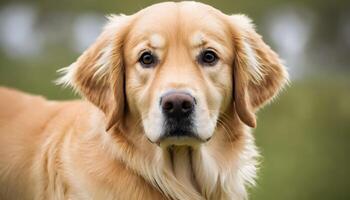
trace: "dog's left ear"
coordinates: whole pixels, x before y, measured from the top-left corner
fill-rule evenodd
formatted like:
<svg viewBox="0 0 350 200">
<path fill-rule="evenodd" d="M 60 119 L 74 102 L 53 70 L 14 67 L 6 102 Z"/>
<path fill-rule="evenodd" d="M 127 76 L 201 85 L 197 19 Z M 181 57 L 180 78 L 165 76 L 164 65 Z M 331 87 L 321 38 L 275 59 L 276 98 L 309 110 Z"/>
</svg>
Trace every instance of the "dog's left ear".
<svg viewBox="0 0 350 200">
<path fill-rule="evenodd" d="M 94 43 L 72 64 L 68 67 L 61 70 L 64 75 L 57 81 L 58 84 L 69 85 L 75 89 L 87 99 L 99 108 L 105 113 L 107 120 L 107 125 L 106 129 L 109 130 L 112 126 L 116 125 L 120 126 L 122 123 L 123 115 L 125 111 L 124 73 L 123 58 L 122 52 L 124 38 L 129 25 L 130 17 L 128 16 L 111 16 L 107 25 L 105 26 L 103 31 Z"/>
<path fill-rule="evenodd" d="M 243 15 L 233 15 L 228 17 L 232 28 L 233 36 L 233 40 L 235 52 L 233 71 L 234 85 L 234 97 L 235 109 L 241 121 L 251 127 L 256 127 L 255 112 L 264 105 L 271 100 L 288 81 L 288 74 L 277 54 L 263 41 L 261 36 L 257 34 L 249 18 Z"/>
</svg>

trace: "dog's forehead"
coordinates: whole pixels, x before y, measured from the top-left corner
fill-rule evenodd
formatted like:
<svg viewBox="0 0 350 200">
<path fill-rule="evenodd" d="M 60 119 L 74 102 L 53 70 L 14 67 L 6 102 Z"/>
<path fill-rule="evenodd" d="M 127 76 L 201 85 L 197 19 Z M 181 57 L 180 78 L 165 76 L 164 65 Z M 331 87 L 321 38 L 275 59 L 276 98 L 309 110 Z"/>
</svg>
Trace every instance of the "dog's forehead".
<svg viewBox="0 0 350 200">
<path fill-rule="evenodd" d="M 133 26 L 131 33 L 131 37 L 137 40 L 149 40 L 157 46 L 164 44 L 167 40 L 177 41 L 181 39 L 185 39 L 189 42 L 191 46 L 197 46 L 197 43 L 201 43 L 206 39 L 212 37 L 211 39 L 216 39 L 227 38 L 228 30 L 227 32 L 227 27 L 223 19 L 224 14 L 217 10 L 209 6 L 195 2 L 184 2 L 176 3 L 168 2 L 154 5 L 143 10 L 138 13 L 137 18 Z"/>
</svg>

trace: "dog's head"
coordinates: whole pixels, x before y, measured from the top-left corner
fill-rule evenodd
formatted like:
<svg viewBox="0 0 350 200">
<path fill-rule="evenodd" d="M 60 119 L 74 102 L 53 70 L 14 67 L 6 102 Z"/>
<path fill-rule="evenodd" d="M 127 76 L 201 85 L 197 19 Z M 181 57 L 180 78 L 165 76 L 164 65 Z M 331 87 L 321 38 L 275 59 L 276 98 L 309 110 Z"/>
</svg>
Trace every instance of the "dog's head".
<svg viewBox="0 0 350 200">
<path fill-rule="evenodd" d="M 113 126 L 122 127 L 127 114 L 135 119 L 141 119 L 145 136 L 151 141 L 163 144 L 191 145 L 209 140 L 215 132 L 218 118 L 226 113 L 232 113 L 240 118 L 241 123 L 251 127 L 256 127 L 255 112 L 272 98 L 287 81 L 287 73 L 277 54 L 270 49 L 262 40 L 261 36 L 256 33 L 250 19 L 242 15 L 226 15 L 209 6 L 193 2 L 156 4 L 130 16 L 112 16 L 109 22 L 95 43 L 74 63 L 66 70 L 66 74 L 61 81 L 70 83 L 90 101 L 100 108 L 105 114 L 108 120 L 107 129 Z"/>
</svg>

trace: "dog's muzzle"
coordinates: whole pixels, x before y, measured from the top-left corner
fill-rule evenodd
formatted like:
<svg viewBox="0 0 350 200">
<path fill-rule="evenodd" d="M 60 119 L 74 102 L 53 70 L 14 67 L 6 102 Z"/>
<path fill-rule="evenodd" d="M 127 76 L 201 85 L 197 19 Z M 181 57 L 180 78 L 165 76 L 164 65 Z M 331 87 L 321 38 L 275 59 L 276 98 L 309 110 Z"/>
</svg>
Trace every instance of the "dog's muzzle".
<svg viewBox="0 0 350 200">
<path fill-rule="evenodd" d="M 179 92 L 173 91 L 175 92 L 169 92 L 162 96 L 160 103 L 161 108 L 164 118 L 163 134 L 162 139 L 172 137 L 180 138 L 181 137 L 196 137 L 194 130 L 193 117 L 196 104 L 196 100 L 193 96 L 187 93 L 183 92 Z"/>
</svg>

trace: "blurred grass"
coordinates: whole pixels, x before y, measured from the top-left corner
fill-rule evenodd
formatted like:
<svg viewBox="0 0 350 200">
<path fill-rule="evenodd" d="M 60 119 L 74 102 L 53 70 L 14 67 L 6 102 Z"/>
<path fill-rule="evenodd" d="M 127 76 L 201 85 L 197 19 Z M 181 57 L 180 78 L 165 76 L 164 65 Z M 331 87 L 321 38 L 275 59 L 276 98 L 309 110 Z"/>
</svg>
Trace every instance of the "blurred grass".
<svg viewBox="0 0 350 200">
<path fill-rule="evenodd" d="M 74 62 L 78 55 L 76 55 L 73 53 L 70 54 L 63 50 L 59 49 L 55 49 L 51 51 L 48 51 L 46 56 L 41 58 L 37 60 L 23 59 L 17 60 L 13 60 L 6 57 L 0 52 L 0 86 L 6 86 L 20 89 L 20 90 L 35 94 L 41 94 L 51 99 L 66 99 L 73 98 L 76 96 L 68 89 L 63 89 L 62 87 L 55 85 L 54 81 L 60 76 L 56 71 L 59 69 L 67 66 Z M 56 65 L 61 62 L 60 66 Z"/>
<path fill-rule="evenodd" d="M 304 81 L 294 82 L 272 105 L 259 112 L 258 128 L 255 133 L 257 143 L 263 155 L 262 164 L 257 187 L 253 189 L 252 199 L 261 200 L 277 199 L 286 200 L 311 200 L 315 199 L 322 200 L 350 200 L 349 184 L 350 172 L 349 147 L 350 135 L 350 79 L 344 75 L 330 75 L 313 78 L 308 78 Z"/>
</svg>

